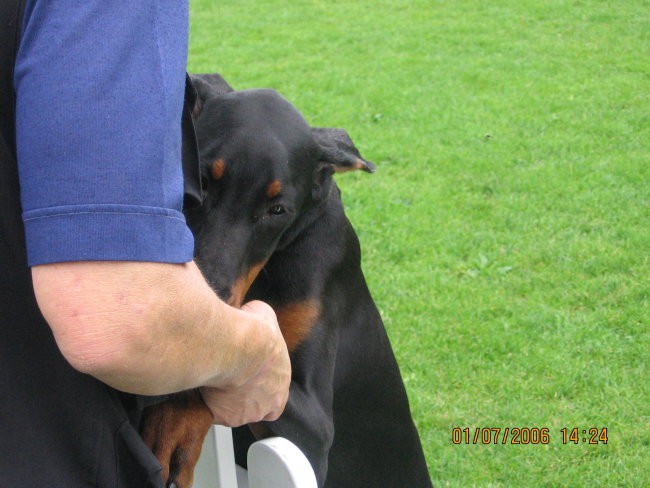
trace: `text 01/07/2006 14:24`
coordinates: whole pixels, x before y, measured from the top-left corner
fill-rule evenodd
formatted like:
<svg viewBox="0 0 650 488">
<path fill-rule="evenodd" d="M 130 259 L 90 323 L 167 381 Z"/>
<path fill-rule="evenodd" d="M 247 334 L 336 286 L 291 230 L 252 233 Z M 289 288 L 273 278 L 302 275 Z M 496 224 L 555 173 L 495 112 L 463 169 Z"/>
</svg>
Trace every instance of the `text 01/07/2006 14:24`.
<svg viewBox="0 0 650 488">
<path fill-rule="evenodd" d="M 523 427 L 489 428 L 485 427 L 467 428 L 454 427 L 451 438 L 453 444 L 481 444 L 485 445 L 489 444 L 536 445 L 548 445 L 551 441 L 551 429 L 546 427 Z M 598 428 L 594 427 L 582 429 L 577 427 L 571 428 L 565 428 L 559 429 L 561 444 L 587 444 L 591 445 L 608 444 L 607 428 Z"/>
</svg>

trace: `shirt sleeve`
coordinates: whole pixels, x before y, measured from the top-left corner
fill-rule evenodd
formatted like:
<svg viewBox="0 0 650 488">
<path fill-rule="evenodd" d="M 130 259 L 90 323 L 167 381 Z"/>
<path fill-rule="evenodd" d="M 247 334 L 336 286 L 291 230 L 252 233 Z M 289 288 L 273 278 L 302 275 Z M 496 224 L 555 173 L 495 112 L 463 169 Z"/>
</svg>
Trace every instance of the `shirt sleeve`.
<svg viewBox="0 0 650 488">
<path fill-rule="evenodd" d="M 22 206 L 29 265 L 78 260 L 116 260 L 170 262 L 186 262 L 192 260 L 193 240 L 182 213 L 183 183 L 181 156 L 181 125 L 188 37 L 188 4 L 182 0 L 84 0 L 28 0 L 15 70 L 16 108 L 16 135 Z"/>
</svg>

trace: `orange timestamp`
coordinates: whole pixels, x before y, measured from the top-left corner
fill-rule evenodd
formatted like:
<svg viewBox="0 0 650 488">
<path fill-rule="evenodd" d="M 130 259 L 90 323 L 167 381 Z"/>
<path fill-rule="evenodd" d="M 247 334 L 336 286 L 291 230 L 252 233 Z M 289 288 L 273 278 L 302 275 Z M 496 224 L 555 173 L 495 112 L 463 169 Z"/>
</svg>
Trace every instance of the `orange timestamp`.
<svg viewBox="0 0 650 488">
<path fill-rule="evenodd" d="M 451 442 L 456 445 L 462 444 L 503 445 L 507 444 L 516 445 L 548 445 L 551 441 L 551 429 L 547 427 L 507 427 L 503 428 L 493 427 L 481 427 L 469 428 L 453 427 L 451 433 Z M 592 445 L 607 444 L 608 440 L 607 428 L 597 428 L 593 427 L 582 429 L 577 427 L 571 428 L 565 427 L 559 430 L 562 445 L 583 443 Z"/>
</svg>

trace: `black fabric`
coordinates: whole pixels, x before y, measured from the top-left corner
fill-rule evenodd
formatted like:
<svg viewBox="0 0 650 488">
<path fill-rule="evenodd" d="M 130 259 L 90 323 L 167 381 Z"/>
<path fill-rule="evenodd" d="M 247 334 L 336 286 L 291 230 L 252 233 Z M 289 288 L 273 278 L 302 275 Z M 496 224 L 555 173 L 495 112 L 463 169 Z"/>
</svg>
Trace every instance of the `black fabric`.
<svg viewBox="0 0 650 488">
<path fill-rule="evenodd" d="M 195 208 L 201 205 L 203 197 L 200 174 L 200 164 L 198 146 L 192 114 L 197 98 L 197 93 L 188 74 L 186 78 L 185 100 L 182 119 L 182 128 L 183 142 L 182 149 L 184 184 L 184 209 L 190 209 Z"/>
<path fill-rule="evenodd" d="M 23 0 L 1 0 L 0 6 L 0 441 L 0 486 L 27 488 L 69 488 L 86 487 L 117 488 L 162 488 L 159 465 L 136 431 L 140 411 L 142 407 L 160 400 L 119 393 L 90 376 L 79 373 L 68 364 L 59 351 L 49 327 L 40 313 L 33 292 L 30 271 L 27 267 L 15 149 L 15 99 L 13 87 L 13 71 Z M 186 167 L 197 166 L 188 179 L 188 186 L 192 191 L 190 201 L 200 199 L 200 182 L 193 126 L 183 130 L 188 143 L 184 145 L 184 153 L 191 154 Z"/>
<path fill-rule="evenodd" d="M 0 256 L 6 256 L 11 259 L 0 261 L 0 272 L 3 278 L 10 276 L 8 267 L 24 269 L 26 261 L 22 235 L 10 237 L 12 231 L 22 225 L 19 204 L 18 180 L 16 164 L 9 163 L 15 159 L 15 102 L 13 88 L 13 69 L 21 14 L 23 7 L 23 0 L 3 0 L 0 4 L 0 156 L 2 163 L 2 172 L 0 180 Z"/>
<path fill-rule="evenodd" d="M 24 7 L 24 0 L 4 0 L 0 5 L 0 65 L 7 68 L 0 71 L 0 116 L 0 134 L 9 145 L 11 152 L 16 151 L 13 143 L 15 134 L 13 120 L 15 110 L 13 92 L 13 68 L 20 24 Z"/>
</svg>

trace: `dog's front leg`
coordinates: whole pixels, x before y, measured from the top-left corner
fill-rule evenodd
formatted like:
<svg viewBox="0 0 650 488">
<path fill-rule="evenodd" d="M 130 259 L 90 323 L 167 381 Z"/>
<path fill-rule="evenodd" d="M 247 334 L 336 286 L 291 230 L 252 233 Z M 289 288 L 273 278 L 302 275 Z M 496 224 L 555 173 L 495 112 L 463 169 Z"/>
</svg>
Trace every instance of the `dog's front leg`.
<svg viewBox="0 0 650 488">
<path fill-rule="evenodd" d="M 192 485 L 195 466 L 200 456 L 203 442 L 213 422 L 213 415 L 203 400 L 198 390 L 191 390 L 173 395 L 165 402 L 144 409 L 140 431 L 144 441 L 156 456 L 162 467 L 162 478 L 166 487 L 174 485 L 178 488 L 188 488 Z"/>
</svg>

